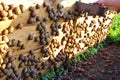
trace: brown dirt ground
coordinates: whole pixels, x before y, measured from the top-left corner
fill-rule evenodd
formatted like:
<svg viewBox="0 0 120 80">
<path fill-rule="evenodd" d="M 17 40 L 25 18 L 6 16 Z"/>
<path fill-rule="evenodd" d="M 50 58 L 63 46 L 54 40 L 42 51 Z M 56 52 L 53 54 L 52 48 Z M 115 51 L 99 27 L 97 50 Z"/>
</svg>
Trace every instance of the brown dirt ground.
<svg viewBox="0 0 120 80">
<path fill-rule="evenodd" d="M 84 61 L 80 61 L 75 64 L 72 64 L 70 68 L 68 70 L 64 71 L 64 73 L 57 75 L 56 78 L 52 79 L 55 80 L 120 80 L 120 44 L 112 44 L 104 48 L 95 55 L 91 57 L 87 58 L 88 59 Z"/>
</svg>

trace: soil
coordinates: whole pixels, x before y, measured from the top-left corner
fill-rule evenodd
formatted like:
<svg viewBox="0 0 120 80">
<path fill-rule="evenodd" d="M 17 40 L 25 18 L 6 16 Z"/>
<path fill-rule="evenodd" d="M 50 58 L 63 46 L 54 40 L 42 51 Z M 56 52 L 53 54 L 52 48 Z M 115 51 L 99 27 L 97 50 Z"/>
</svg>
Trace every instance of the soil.
<svg viewBox="0 0 120 80">
<path fill-rule="evenodd" d="M 107 46 L 97 53 L 96 55 L 89 57 L 85 60 L 84 61 L 80 61 L 74 64 L 72 63 L 69 68 L 62 73 L 57 75 L 54 79 L 51 80 L 120 80 L 120 44 L 112 44 L 108 46 Z"/>
</svg>

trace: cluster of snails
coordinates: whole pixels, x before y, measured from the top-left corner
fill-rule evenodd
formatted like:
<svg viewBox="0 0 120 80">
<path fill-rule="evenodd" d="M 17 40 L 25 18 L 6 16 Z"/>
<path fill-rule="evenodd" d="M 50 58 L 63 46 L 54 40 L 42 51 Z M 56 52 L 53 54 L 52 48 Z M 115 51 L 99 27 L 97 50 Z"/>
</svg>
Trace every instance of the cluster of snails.
<svg viewBox="0 0 120 80">
<path fill-rule="evenodd" d="M 11 20 L 11 19 L 15 19 L 17 16 L 18 15 L 24 12 L 25 11 L 25 7 L 22 5 L 16 6 L 12 4 L 10 5 L 8 5 L 3 2 L 1 2 L 0 5 L 0 21 Z"/>
<path fill-rule="evenodd" d="M 108 10 L 104 17 L 98 15 L 94 16 L 89 16 L 88 12 L 82 13 L 85 11 L 72 10 L 68 10 L 68 12 L 67 13 L 63 13 L 62 9 L 63 11 L 64 6 L 60 4 L 57 5 L 57 10 L 56 10 L 44 1 L 43 6 L 48 14 L 49 15 L 42 18 L 43 17 L 37 15 L 36 13 L 36 9 L 40 9 L 40 5 L 38 4 L 37 3 L 35 7 L 29 7 L 30 14 L 28 20 L 27 19 L 28 24 L 32 24 L 36 26 L 36 29 L 34 29 L 38 32 L 38 36 L 34 36 L 31 32 L 26 39 L 26 40 L 36 42 L 41 46 L 38 53 L 34 52 L 37 50 L 28 50 L 30 51 L 25 53 L 27 54 L 21 53 L 17 56 L 13 56 L 13 53 L 10 51 L 6 52 L 5 58 L 1 58 L 3 56 L 0 56 L 0 77 L 3 78 L 5 75 L 5 78 L 9 80 L 10 79 L 29 79 L 33 78 L 34 79 L 38 77 L 42 74 L 42 70 L 52 69 L 57 67 L 57 63 L 62 62 L 66 62 L 67 58 L 72 54 L 72 57 L 78 53 L 85 50 L 85 49 L 89 48 L 105 39 L 109 31 L 111 23 L 113 17 L 109 16 L 112 14 L 115 14 Z M 19 47 L 20 49 L 18 50 L 26 50 L 27 48 L 23 41 L 16 39 L 8 39 L 6 35 L 10 34 L 8 33 L 13 33 L 14 29 L 16 30 L 21 29 L 24 25 L 20 22 L 15 29 L 11 26 L 1 32 L 2 37 L 0 37 L 0 44 L 0 49 L 7 49 L 2 47 L 3 43 L 1 43 L 3 41 L 6 45 L 6 46 L 11 48 L 14 47 Z M 18 15 L 23 12 L 24 12 L 24 7 L 25 6 L 21 5 L 18 7 L 13 7 L 13 5 L 7 5 L 3 3 L 0 4 L 0 9 L 1 13 L 0 17 L 11 17 L 12 14 L 17 15 Z M 52 22 L 49 27 L 46 27 L 48 21 Z M 62 18 L 63 22 L 63 24 L 59 23 L 59 22 Z M 43 61 L 44 57 L 45 58 L 49 59 L 47 61 Z M 49 32 L 47 28 L 51 28 Z M 35 23 L 39 23 L 37 25 L 33 24 Z M 40 54 L 37 57 L 36 54 Z M 18 64 L 15 65 L 16 61 Z M 20 73 L 19 69 L 20 70 L 22 71 Z M 3 50 L 1 51 L 5 51 L 7 50 Z M 89 9 L 84 9 L 87 10 Z"/>
</svg>

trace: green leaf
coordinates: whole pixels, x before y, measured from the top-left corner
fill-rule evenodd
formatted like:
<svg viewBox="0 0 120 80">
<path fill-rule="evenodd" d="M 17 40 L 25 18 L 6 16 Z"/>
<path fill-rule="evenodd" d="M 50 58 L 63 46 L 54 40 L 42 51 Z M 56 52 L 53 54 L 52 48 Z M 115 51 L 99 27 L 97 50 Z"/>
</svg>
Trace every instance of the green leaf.
<svg viewBox="0 0 120 80">
<path fill-rule="evenodd" d="M 115 42 L 115 43 L 120 41 L 120 14 L 118 14 L 114 17 L 113 24 L 112 24 L 108 37 L 109 35 L 109 40 L 111 37 L 111 42 Z"/>
</svg>

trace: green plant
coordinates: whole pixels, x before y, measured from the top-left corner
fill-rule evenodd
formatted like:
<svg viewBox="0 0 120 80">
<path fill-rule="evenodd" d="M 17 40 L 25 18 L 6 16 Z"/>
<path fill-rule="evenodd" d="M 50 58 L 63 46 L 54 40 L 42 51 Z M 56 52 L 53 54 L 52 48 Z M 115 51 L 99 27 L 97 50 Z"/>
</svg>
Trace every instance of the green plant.
<svg viewBox="0 0 120 80">
<path fill-rule="evenodd" d="M 114 18 L 113 23 L 110 30 L 109 34 L 107 38 L 108 41 L 115 42 L 115 43 L 120 41 L 120 14 L 117 14 Z M 110 40 L 109 41 L 109 39 L 110 39 Z"/>
<path fill-rule="evenodd" d="M 36 80 L 49 80 L 54 77 L 56 76 L 54 75 L 56 75 L 54 70 L 53 70 L 49 72 L 44 75 L 43 75 Z"/>
<path fill-rule="evenodd" d="M 81 60 L 85 60 L 86 58 L 91 56 L 97 53 L 98 49 L 93 47 L 94 48 L 91 48 L 84 53 L 74 58 L 72 58 L 72 62 L 75 63 Z"/>
</svg>

